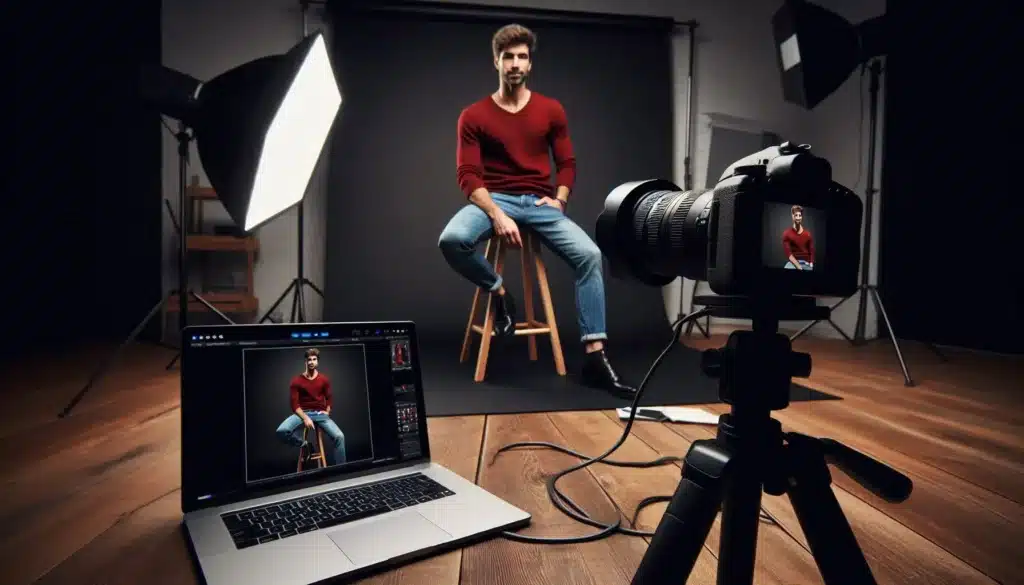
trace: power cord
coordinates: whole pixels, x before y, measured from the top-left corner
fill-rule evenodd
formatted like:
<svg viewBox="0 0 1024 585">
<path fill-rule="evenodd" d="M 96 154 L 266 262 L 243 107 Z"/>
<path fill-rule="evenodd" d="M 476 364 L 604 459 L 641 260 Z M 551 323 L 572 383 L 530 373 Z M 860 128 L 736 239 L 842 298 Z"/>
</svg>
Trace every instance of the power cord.
<svg viewBox="0 0 1024 585">
<path fill-rule="evenodd" d="M 685 461 L 682 457 L 668 456 L 645 462 L 625 462 L 606 459 L 623 444 L 628 436 L 634 421 L 641 397 L 651 377 L 663 360 L 677 345 L 683 326 L 710 313 L 710 308 L 703 308 L 673 322 L 673 338 L 651 365 L 639 387 L 630 410 L 630 415 L 620 437 L 614 445 L 601 455 L 590 457 L 562 446 L 546 442 L 518 442 L 505 445 L 496 451 L 491 463 L 492 465 L 499 454 L 510 449 L 523 447 L 552 449 L 584 460 L 583 462 L 556 473 L 547 479 L 546 484 L 548 495 L 553 505 L 564 514 L 580 522 L 601 529 L 597 532 L 573 537 L 538 537 L 507 531 L 500 534 L 507 539 L 520 542 L 544 544 L 570 544 L 596 541 L 618 533 L 634 536 L 653 537 L 653 532 L 623 527 L 621 517 L 611 524 L 603 524 L 591 518 L 582 508 L 561 492 L 557 485 L 558 480 L 569 474 L 599 462 L 612 466 L 644 468 Z M 630 524 L 635 526 L 641 509 L 652 504 L 672 500 L 672 495 L 647 497 L 638 504 Z M 770 522 L 775 521 L 761 509 L 761 518 Z"/>
</svg>

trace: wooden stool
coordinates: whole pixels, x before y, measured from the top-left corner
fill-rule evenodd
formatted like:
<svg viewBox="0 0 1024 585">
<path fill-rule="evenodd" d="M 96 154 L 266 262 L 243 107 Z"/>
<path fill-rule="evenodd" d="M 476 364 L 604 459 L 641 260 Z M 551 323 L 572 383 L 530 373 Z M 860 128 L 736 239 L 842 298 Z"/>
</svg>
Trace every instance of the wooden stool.
<svg viewBox="0 0 1024 585">
<path fill-rule="evenodd" d="M 315 444 L 318 445 L 318 451 L 310 459 L 317 462 L 317 467 L 322 468 L 327 467 L 322 435 L 323 434 L 322 430 L 317 425 L 316 430 L 316 439 Z M 301 446 L 300 449 L 297 467 L 297 471 L 303 471 L 303 454 Z M 309 428 L 304 426 L 303 430 L 302 441 L 306 441 Z"/>
<path fill-rule="evenodd" d="M 549 335 L 556 371 L 560 376 L 566 376 L 566 370 L 545 266 L 542 259 L 539 238 L 531 231 L 521 229 L 523 244 L 521 259 L 525 321 L 516 323 L 515 336 L 528 336 L 528 351 L 531 362 L 538 360 L 536 335 Z M 460 362 L 464 362 L 469 358 L 473 332 L 481 335 L 474 378 L 477 383 L 484 380 L 495 321 L 493 295 L 476 287 L 461 352 Z M 486 245 L 485 256 L 493 265 L 498 275 L 503 274 L 506 246 L 499 237 L 493 236 Z M 538 287 L 545 316 L 545 322 L 537 321 L 534 314 L 533 289 L 534 277 Z M 487 298 L 483 325 L 475 324 L 478 304 L 481 294 Z"/>
</svg>

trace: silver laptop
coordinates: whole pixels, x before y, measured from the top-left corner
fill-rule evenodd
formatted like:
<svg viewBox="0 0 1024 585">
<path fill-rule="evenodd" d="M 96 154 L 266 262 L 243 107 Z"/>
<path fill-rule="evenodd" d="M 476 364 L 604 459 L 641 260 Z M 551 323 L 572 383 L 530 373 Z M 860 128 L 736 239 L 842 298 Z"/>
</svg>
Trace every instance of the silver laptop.
<svg viewBox="0 0 1024 585">
<path fill-rule="evenodd" d="M 529 524 L 531 516 L 431 460 L 415 324 L 408 322 L 337 323 L 195 326 L 185 329 L 182 369 L 182 491 L 183 523 L 191 552 L 207 585 L 308 585 L 341 577 L 354 579 Z"/>
</svg>

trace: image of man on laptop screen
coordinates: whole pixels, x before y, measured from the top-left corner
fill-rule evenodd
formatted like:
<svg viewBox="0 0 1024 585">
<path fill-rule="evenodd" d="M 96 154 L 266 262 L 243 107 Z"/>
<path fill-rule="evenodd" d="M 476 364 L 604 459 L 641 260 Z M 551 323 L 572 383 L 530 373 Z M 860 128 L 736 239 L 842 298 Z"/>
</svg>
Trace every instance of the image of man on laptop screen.
<svg viewBox="0 0 1024 585">
<path fill-rule="evenodd" d="M 364 350 L 361 344 L 254 348 L 243 351 L 244 378 L 247 482 L 257 482 L 373 458 Z"/>
</svg>

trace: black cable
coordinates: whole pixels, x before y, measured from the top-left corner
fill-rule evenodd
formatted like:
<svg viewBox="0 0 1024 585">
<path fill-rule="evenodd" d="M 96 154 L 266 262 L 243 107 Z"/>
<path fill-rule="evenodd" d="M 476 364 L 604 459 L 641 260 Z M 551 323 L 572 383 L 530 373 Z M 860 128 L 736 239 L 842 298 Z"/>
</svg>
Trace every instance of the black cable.
<svg viewBox="0 0 1024 585">
<path fill-rule="evenodd" d="M 548 478 L 546 485 L 549 497 L 556 508 L 564 514 L 582 523 L 601 529 L 595 533 L 573 537 L 535 537 L 507 531 L 502 533 L 505 538 L 516 541 L 532 543 L 557 544 L 584 543 L 601 539 L 618 532 L 636 536 L 653 536 L 653 533 L 621 527 L 621 516 L 612 524 L 603 524 L 594 520 L 576 504 L 559 490 L 556 484 L 564 476 L 598 462 L 602 462 L 625 442 L 634 421 L 639 402 L 651 377 L 665 357 L 676 346 L 682 328 L 688 321 L 699 318 L 710 312 L 707 307 L 677 320 L 673 325 L 673 338 L 652 364 L 640 385 L 633 402 L 628 420 L 618 441 L 604 453 L 596 457 L 587 458 L 582 462 L 557 473 Z M 503 446 L 495 454 L 495 458 L 501 452 L 517 447 L 533 447 L 552 448 L 582 458 L 586 456 L 560 446 L 544 442 L 518 442 Z M 645 467 L 669 463 L 678 458 L 663 458 L 655 461 L 637 464 L 626 464 L 626 466 Z M 621 465 L 625 462 L 606 462 Z"/>
<path fill-rule="evenodd" d="M 564 514 L 582 523 L 602 529 L 594 533 L 573 537 L 540 537 L 505 531 L 501 535 L 510 540 L 522 542 L 544 544 L 569 544 L 596 541 L 616 533 L 653 538 L 653 532 L 621 527 L 621 516 L 612 524 L 603 524 L 594 520 L 577 504 L 557 488 L 557 481 L 567 475 L 595 463 L 603 463 L 611 466 L 645 468 L 678 462 L 682 463 L 684 458 L 667 456 L 644 462 L 625 462 L 605 459 L 623 444 L 628 436 L 635 418 L 640 399 L 649 380 L 660 364 L 677 343 L 683 326 L 688 322 L 702 317 L 710 312 L 710 308 L 704 308 L 677 320 L 673 325 L 673 338 L 652 364 L 639 387 L 630 410 L 630 415 L 618 441 L 604 453 L 595 457 L 590 457 L 556 444 L 545 442 L 518 442 L 505 445 L 496 451 L 491 464 L 501 452 L 520 447 L 548 448 L 580 458 L 583 462 L 552 475 L 545 483 L 551 503 Z M 635 527 L 640 511 L 650 504 L 672 500 L 672 495 L 647 497 L 638 504 L 631 522 Z M 767 515 L 762 508 L 761 518 L 774 523 L 774 519 Z"/>
</svg>

